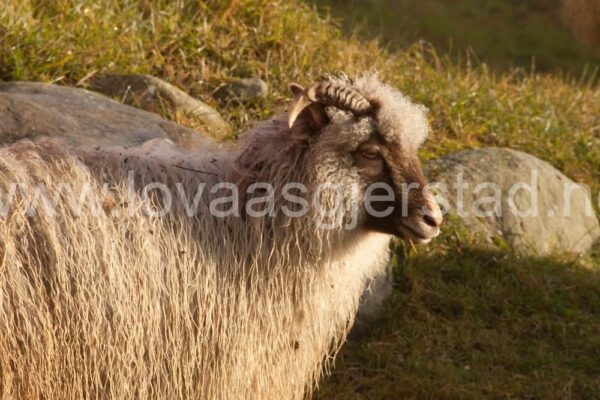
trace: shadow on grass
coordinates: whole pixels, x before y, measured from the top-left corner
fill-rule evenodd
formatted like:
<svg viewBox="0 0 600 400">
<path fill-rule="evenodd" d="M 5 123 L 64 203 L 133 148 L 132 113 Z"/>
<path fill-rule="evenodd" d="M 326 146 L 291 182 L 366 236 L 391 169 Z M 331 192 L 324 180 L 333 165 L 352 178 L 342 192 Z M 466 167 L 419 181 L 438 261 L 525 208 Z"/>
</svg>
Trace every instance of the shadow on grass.
<svg viewBox="0 0 600 400">
<path fill-rule="evenodd" d="M 600 273 L 580 266 L 575 262 L 536 258 L 519 257 L 500 252 L 464 248 L 460 253 L 412 256 L 395 266 L 396 286 L 381 322 L 370 336 L 358 342 L 348 342 L 339 356 L 332 376 L 321 383 L 317 398 L 422 399 L 483 399 L 494 398 L 561 399 L 570 398 L 593 399 L 600 391 Z"/>
</svg>

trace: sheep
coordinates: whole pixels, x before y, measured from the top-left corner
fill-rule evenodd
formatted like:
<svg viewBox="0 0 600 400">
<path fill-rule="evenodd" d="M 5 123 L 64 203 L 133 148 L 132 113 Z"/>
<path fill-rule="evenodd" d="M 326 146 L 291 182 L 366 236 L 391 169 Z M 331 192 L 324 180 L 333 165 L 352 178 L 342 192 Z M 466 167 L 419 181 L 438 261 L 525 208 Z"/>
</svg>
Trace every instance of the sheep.
<svg viewBox="0 0 600 400">
<path fill-rule="evenodd" d="M 389 261 L 388 244 L 394 235 L 408 241 L 425 242 L 439 234 L 442 215 L 421 171 L 416 151 L 429 130 L 425 106 L 416 105 L 372 74 L 352 80 L 344 75 L 330 76 L 308 88 L 290 84 L 294 97 L 290 112 L 260 123 L 232 145 L 212 145 L 201 150 L 178 150 L 166 140 L 155 140 L 138 147 L 85 147 L 70 149 L 55 140 L 17 143 L 0 150 L 0 188 L 3 195 L 0 258 L 0 399 L 34 399 L 101 398 L 297 399 L 311 396 L 321 376 L 327 373 L 352 324 L 361 293 L 371 278 L 381 272 Z M 389 184 L 395 195 L 375 202 L 368 213 L 365 192 L 377 182 Z M 40 198 L 40 187 L 46 190 L 53 207 L 29 208 Z M 271 185 L 277 193 L 260 207 L 253 209 L 269 190 L 255 185 L 262 182 Z M 417 183 L 424 189 L 400 196 L 404 184 Z M 309 199 L 324 186 L 328 188 L 308 207 L 298 199 Z M 298 184 L 285 196 L 280 190 L 289 183 Z M 168 198 L 168 191 L 181 195 L 181 202 Z M 235 183 L 236 194 L 223 183 Z M 370 195 L 384 197 L 379 187 Z M 288 212 L 270 212 L 288 206 Z M 70 190 L 50 190 L 63 185 Z M 171 211 L 158 215 L 169 204 Z M 392 205 L 391 214 L 381 216 Z"/>
</svg>

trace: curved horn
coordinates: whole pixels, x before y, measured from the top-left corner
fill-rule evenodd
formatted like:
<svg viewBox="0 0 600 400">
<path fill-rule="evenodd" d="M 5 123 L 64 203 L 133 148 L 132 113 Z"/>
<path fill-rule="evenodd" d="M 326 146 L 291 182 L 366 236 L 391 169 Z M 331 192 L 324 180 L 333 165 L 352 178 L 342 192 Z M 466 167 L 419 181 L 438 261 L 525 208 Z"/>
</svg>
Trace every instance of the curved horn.
<svg viewBox="0 0 600 400">
<path fill-rule="evenodd" d="M 352 112 L 356 114 L 365 114 L 372 110 L 372 105 L 359 93 L 355 90 L 347 86 L 331 82 L 315 84 L 308 89 L 304 89 L 299 85 L 291 83 L 290 88 L 295 96 L 289 115 L 288 122 L 290 129 L 301 112 L 312 103 L 315 102 L 329 106 L 333 106 L 340 109 Z"/>
<path fill-rule="evenodd" d="M 372 109 L 372 105 L 358 92 L 350 87 L 344 85 L 331 82 L 314 85 L 314 86 L 309 89 L 309 95 L 311 95 L 320 103 L 339 108 L 343 110 L 350 111 L 356 114 L 363 114 L 368 112 Z M 313 93 L 310 93 L 312 89 Z"/>
</svg>

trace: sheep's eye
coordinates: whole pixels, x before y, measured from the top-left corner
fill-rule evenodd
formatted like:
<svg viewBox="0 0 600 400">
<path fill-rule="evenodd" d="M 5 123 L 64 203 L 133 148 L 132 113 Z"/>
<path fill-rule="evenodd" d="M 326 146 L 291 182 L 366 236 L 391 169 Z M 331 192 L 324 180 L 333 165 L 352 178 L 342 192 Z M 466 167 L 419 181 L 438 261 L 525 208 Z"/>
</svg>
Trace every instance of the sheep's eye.
<svg viewBox="0 0 600 400">
<path fill-rule="evenodd" d="M 363 157 L 367 159 L 374 159 L 378 158 L 379 155 L 377 151 L 369 149 L 365 149 L 360 152 Z"/>
</svg>

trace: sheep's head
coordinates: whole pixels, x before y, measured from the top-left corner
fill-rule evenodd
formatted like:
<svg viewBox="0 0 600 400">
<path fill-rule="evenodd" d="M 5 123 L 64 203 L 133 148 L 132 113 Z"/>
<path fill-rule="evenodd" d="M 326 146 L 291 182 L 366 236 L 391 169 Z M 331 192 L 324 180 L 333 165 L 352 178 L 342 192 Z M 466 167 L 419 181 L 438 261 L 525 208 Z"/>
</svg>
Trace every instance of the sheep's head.
<svg viewBox="0 0 600 400">
<path fill-rule="evenodd" d="M 343 184 L 347 187 L 357 184 L 370 205 L 365 204 L 359 224 L 367 229 L 394 235 L 415 242 L 426 242 L 439 234 L 442 217 L 437 201 L 429 190 L 418 157 L 418 149 L 428 132 L 427 109 L 423 106 L 414 104 L 399 92 L 372 76 L 363 77 L 354 82 L 345 76 L 334 76 L 306 89 L 293 83 L 290 87 L 295 97 L 289 116 L 289 125 L 291 129 L 309 137 L 314 161 L 323 179 Z"/>
</svg>

